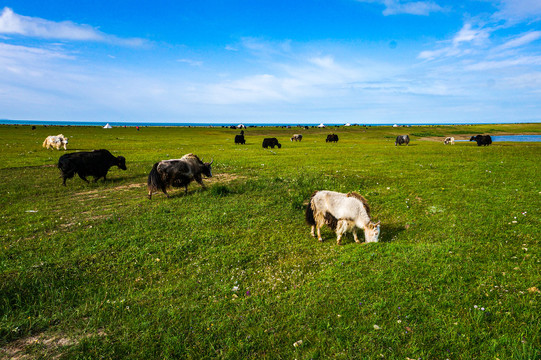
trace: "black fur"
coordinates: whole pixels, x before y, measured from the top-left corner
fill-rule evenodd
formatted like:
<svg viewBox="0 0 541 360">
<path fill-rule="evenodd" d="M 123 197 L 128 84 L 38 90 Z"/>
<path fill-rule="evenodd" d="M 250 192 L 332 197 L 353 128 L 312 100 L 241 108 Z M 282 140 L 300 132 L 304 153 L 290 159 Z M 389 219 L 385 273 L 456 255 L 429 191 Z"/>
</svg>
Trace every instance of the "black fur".
<svg viewBox="0 0 541 360">
<path fill-rule="evenodd" d="M 66 184 L 66 179 L 71 178 L 77 173 L 82 180 L 89 182 L 86 178 L 86 176 L 94 176 L 94 182 L 103 177 L 104 181 L 109 170 L 112 166 L 116 166 L 122 170 L 126 170 L 125 158 L 122 156 L 114 157 L 108 150 L 102 149 L 89 152 L 79 152 L 62 155 L 59 159 L 57 166 L 61 170 L 64 187 Z"/>
<path fill-rule="evenodd" d="M 336 231 L 337 226 L 338 222 L 338 219 L 334 217 L 331 213 L 327 212 L 326 212 L 324 216 L 325 222 L 333 231 Z"/>
<path fill-rule="evenodd" d="M 477 136 L 472 136 L 470 139 L 470 141 L 476 141 L 478 146 L 487 146 L 493 143 L 490 135 L 475 135 Z"/>
<path fill-rule="evenodd" d="M 307 205 L 305 213 L 305 217 L 307 224 L 311 226 L 315 226 L 316 225 L 314 217 L 314 215 L 312 207 L 311 202 Z"/>
<path fill-rule="evenodd" d="M 235 138 L 235 144 L 245 144 L 245 139 L 243 134 L 239 135 L 236 135 Z"/>
<path fill-rule="evenodd" d="M 262 146 L 263 148 L 267 148 L 269 147 L 273 148 L 276 146 L 281 149 L 281 145 L 276 138 L 265 138 L 263 141 Z"/>
<path fill-rule="evenodd" d="M 338 139 L 339 141 L 338 135 L 334 134 L 329 134 L 328 136 L 327 134 L 326 142 L 338 142 Z"/>
</svg>

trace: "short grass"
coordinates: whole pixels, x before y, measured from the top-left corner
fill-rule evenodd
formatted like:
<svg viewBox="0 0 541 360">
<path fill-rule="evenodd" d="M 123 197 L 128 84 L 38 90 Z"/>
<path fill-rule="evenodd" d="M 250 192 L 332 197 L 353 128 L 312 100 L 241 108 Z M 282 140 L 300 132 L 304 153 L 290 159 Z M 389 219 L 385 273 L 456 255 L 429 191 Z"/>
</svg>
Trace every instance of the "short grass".
<svg viewBox="0 0 541 360">
<path fill-rule="evenodd" d="M 235 130 L 223 128 L 135 128 L 59 127 L 0 126 L 1 153 L 0 178 L 0 358 L 149 359 L 376 359 L 541 359 L 540 323 L 541 143 L 497 143 L 485 148 L 469 142 L 443 146 L 443 136 L 468 137 L 480 133 L 540 133 L 541 124 L 514 125 L 440 126 L 406 128 L 364 127 L 319 129 L 247 128 L 245 145 L 233 145 Z M 313 190 L 357 191 L 368 198 L 374 219 L 382 222 L 381 243 L 358 245 L 348 236 L 343 246 L 337 246 L 333 232 L 325 228 L 323 244 L 310 237 L 303 210 Z M 111 168 L 108 181 L 87 184 L 76 176 L 63 187 L 55 164 L 63 151 L 42 149 L 44 137 L 61 133 L 69 137 L 69 151 L 104 148 L 127 159 L 128 171 Z M 146 178 L 154 162 L 191 152 L 214 162 L 213 179 L 205 179 L 207 191 L 192 183 L 187 196 L 179 189 L 170 191 L 171 199 L 157 193 L 150 202 L 146 197 Z M 284 146 L 280 149 L 261 149 L 262 138 L 275 135 Z M 411 145 L 394 147 L 395 135 L 410 133 Z M 340 136 L 338 144 L 325 143 L 326 134 L 333 132 Z M 305 135 L 299 144 L 288 141 L 293 132 Z"/>
</svg>

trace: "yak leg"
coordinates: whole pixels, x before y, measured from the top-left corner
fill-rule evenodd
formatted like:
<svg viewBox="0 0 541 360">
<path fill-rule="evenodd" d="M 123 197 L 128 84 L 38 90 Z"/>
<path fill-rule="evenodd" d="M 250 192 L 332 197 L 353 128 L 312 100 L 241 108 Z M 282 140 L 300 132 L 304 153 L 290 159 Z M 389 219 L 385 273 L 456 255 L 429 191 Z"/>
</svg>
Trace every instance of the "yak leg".
<svg viewBox="0 0 541 360">
<path fill-rule="evenodd" d="M 83 174 L 82 176 L 80 173 L 78 174 L 81 179 L 88 183 L 89 183 L 89 180 L 87 179 L 86 178 Z"/>
<path fill-rule="evenodd" d="M 358 239 L 357 232 L 355 229 L 351 232 L 353 232 L 354 241 L 357 243 L 361 243 L 362 242 Z"/>
<path fill-rule="evenodd" d="M 198 184 L 199 183 L 204 189 L 206 188 L 203 182 L 201 175 L 197 176 L 194 177 L 194 178 Z"/>
<path fill-rule="evenodd" d="M 321 227 L 318 223 L 318 225 L 316 225 L 317 229 L 317 233 L 318 241 L 323 242 L 323 240 L 321 236 Z"/>
<path fill-rule="evenodd" d="M 311 228 L 311 236 L 313 237 L 317 236 L 315 234 L 315 225 L 312 225 Z"/>
</svg>

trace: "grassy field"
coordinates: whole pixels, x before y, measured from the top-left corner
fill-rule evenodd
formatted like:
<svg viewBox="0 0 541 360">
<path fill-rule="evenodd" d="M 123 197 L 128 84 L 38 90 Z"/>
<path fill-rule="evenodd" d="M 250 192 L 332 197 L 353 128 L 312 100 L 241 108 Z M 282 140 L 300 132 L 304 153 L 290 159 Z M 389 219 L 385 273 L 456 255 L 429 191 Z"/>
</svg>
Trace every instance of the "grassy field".
<svg viewBox="0 0 541 360">
<path fill-rule="evenodd" d="M 328 359 L 541 359 L 541 296 L 541 143 L 495 143 L 488 147 L 478 147 L 472 141 L 443 146 L 443 136 L 465 139 L 474 134 L 541 134 L 541 124 L 506 125 L 343 128 L 311 129 L 247 128 L 247 145 L 233 145 L 235 130 L 220 128 L 135 128 L 59 127 L 0 126 L 1 153 L 0 296 L 0 358 L 31 359 Z M 369 199 L 374 221 L 382 221 L 380 243 L 358 245 L 349 234 L 339 247 L 330 229 L 323 229 L 323 244 L 311 237 L 304 219 L 304 208 L 313 190 L 357 191 Z M 64 151 L 46 150 L 40 146 L 46 136 L 61 133 L 69 138 L 69 152 L 105 148 L 127 158 L 127 172 L 112 167 L 107 181 L 87 184 L 75 176 L 64 188 L 55 163 Z M 192 152 L 213 162 L 213 178 L 205 180 L 207 191 L 192 183 L 186 196 L 181 188 L 172 190 L 170 200 L 160 193 L 146 199 L 146 178 L 154 162 Z M 260 144 L 266 136 L 277 136 L 283 148 L 265 151 Z M 394 147 L 395 135 L 410 133 L 411 145 Z M 339 134 L 338 144 L 324 143 L 327 133 Z M 288 138 L 297 131 L 305 136 L 301 143 L 291 143 Z"/>
</svg>

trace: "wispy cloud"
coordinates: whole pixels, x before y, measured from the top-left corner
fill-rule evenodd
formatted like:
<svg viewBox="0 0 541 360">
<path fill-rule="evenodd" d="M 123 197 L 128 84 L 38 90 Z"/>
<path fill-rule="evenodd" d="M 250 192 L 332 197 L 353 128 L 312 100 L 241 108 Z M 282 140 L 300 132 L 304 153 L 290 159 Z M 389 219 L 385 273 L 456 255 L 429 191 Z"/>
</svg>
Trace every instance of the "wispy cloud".
<svg viewBox="0 0 541 360">
<path fill-rule="evenodd" d="M 383 13 L 385 16 L 402 14 L 417 15 L 427 16 L 431 13 L 445 11 L 445 9 L 440 6 L 436 3 L 432 1 L 414 1 L 392 0 L 356 0 L 360 2 L 375 3 L 380 4 L 385 6 Z"/>
<path fill-rule="evenodd" d="M 191 66 L 200 67 L 203 65 L 203 62 L 201 61 L 189 59 L 178 59 L 177 61 L 181 63 L 183 63 L 187 64 Z"/>
<path fill-rule="evenodd" d="M 525 21 L 537 21 L 541 20 L 541 2 L 538 0 L 500 0 L 498 6 L 499 10 L 492 16 L 498 20 L 504 20 L 512 24 Z"/>
<path fill-rule="evenodd" d="M 528 44 L 541 38 L 541 31 L 532 31 L 521 35 L 517 37 L 506 42 L 498 47 L 497 46 L 497 50 L 504 50 L 511 49 L 524 46 Z"/>
<path fill-rule="evenodd" d="M 135 38 L 125 39 L 104 33 L 91 26 L 82 24 L 78 24 L 68 21 L 56 22 L 44 19 L 16 14 L 12 9 L 5 7 L 0 16 L 0 34 L 17 35 L 28 37 L 63 40 L 104 42 L 130 46 L 140 46 L 144 44 L 146 40 Z"/>
<path fill-rule="evenodd" d="M 448 45 L 435 50 L 426 50 L 419 53 L 418 58 L 424 60 L 431 60 L 449 57 L 457 57 L 472 54 L 476 48 L 482 47 L 486 45 L 490 36 L 490 29 L 482 28 L 475 28 L 467 22 L 456 35 L 449 41 L 444 41 L 443 43 Z"/>
</svg>

